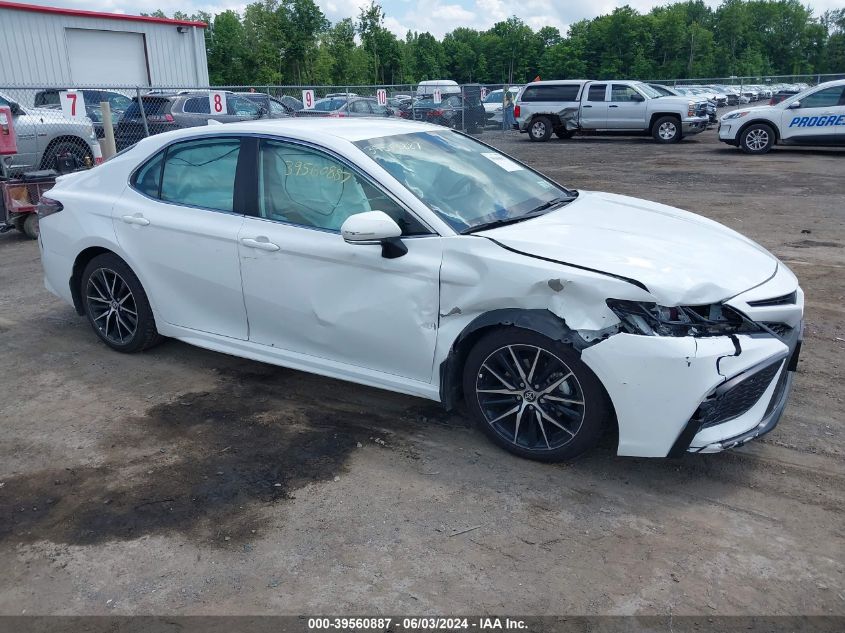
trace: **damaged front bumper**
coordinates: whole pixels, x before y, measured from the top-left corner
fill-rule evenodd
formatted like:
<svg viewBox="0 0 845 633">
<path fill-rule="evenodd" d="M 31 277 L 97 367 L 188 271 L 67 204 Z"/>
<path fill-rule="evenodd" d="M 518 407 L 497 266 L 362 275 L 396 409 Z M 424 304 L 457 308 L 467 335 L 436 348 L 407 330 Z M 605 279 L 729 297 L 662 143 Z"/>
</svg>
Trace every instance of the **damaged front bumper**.
<svg viewBox="0 0 845 633">
<path fill-rule="evenodd" d="M 708 121 L 708 117 L 704 116 L 702 117 L 698 117 L 686 118 L 682 120 L 682 135 L 687 136 L 699 133 L 704 131 L 707 129 Z"/>
<path fill-rule="evenodd" d="M 801 325 L 790 329 L 789 337 L 768 334 L 709 337 L 658 337 L 627 334 L 618 334 L 584 350 L 581 358 L 596 374 L 606 387 L 616 412 L 619 431 L 618 455 L 650 457 L 678 456 L 688 452 L 716 452 L 742 444 L 772 429 L 778 422 L 786 404 L 800 348 Z"/>
</svg>

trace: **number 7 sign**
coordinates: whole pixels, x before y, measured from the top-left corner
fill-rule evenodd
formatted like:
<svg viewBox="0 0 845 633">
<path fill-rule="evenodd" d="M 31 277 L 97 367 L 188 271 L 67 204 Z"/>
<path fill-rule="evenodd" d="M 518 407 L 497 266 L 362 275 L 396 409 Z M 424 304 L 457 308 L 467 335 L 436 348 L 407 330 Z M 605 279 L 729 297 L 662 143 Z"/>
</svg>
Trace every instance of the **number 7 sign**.
<svg viewBox="0 0 845 633">
<path fill-rule="evenodd" d="M 64 115 L 71 118 L 78 119 L 87 117 L 83 92 L 76 90 L 66 90 L 59 93 L 61 107 Z"/>
</svg>

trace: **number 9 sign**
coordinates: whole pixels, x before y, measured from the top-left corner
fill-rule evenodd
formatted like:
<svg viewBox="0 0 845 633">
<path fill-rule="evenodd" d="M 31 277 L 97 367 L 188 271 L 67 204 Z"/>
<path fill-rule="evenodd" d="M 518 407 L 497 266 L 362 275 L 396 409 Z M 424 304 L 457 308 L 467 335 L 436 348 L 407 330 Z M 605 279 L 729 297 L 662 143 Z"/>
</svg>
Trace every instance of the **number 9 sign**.
<svg viewBox="0 0 845 633">
<path fill-rule="evenodd" d="M 302 90 L 302 100 L 304 109 L 312 109 L 315 103 L 315 97 L 314 90 Z"/>
<path fill-rule="evenodd" d="M 226 93 L 223 91 L 209 91 L 209 99 L 210 113 L 213 115 L 227 115 L 227 110 Z"/>
</svg>

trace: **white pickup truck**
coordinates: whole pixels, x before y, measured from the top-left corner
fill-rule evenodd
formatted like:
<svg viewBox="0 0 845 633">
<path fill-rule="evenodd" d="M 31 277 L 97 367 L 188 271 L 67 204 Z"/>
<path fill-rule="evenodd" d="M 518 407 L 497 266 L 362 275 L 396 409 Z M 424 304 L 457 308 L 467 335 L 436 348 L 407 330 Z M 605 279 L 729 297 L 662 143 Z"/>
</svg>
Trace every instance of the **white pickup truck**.
<svg viewBox="0 0 845 633">
<path fill-rule="evenodd" d="M 643 82 L 609 80 L 603 81 L 562 80 L 558 81 L 539 81 L 528 84 L 521 90 L 517 98 L 514 113 L 517 128 L 533 141 L 547 141 L 553 132 L 560 138 L 570 138 L 576 133 L 635 133 L 650 134 L 660 143 L 675 143 L 683 137 L 702 132 L 707 125 L 706 103 L 679 96 L 665 96 Z"/>
</svg>

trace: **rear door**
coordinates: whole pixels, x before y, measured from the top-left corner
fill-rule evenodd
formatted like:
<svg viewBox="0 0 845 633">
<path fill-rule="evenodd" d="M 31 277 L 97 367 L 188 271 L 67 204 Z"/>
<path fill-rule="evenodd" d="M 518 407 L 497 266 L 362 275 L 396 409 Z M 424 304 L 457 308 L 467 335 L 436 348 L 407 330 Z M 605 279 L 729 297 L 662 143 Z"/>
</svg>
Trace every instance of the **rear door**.
<svg viewBox="0 0 845 633">
<path fill-rule="evenodd" d="M 612 129 L 631 129 L 642 130 L 646 128 L 647 108 L 644 96 L 633 87 L 625 84 L 619 84 L 613 83 L 611 87 L 610 101 L 607 111 L 607 128 Z"/>
<path fill-rule="evenodd" d="M 836 86 L 821 89 L 798 100 L 793 97 L 786 99 L 788 103 L 797 105 L 799 107 L 787 107 L 782 114 L 781 137 L 784 141 L 817 145 L 833 145 L 842 143 L 841 135 L 845 132 L 845 117 L 845 86 Z"/>
<path fill-rule="evenodd" d="M 587 130 L 603 129 L 607 127 L 608 113 L 608 102 L 607 94 L 609 91 L 609 84 L 603 83 L 588 84 L 587 94 L 582 96 L 581 112 L 580 117 L 580 128 Z"/>
<path fill-rule="evenodd" d="M 136 173 L 113 209 L 113 222 L 118 242 L 149 295 L 157 318 L 173 325 L 245 341 L 248 335 L 246 312 L 243 300 L 237 240 L 243 221 L 241 196 L 236 194 L 245 178 L 243 166 L 239 170 L 242 140 L 236 136 L 205 137 L 174 143 L 146 162 Z"/>
</svg>

